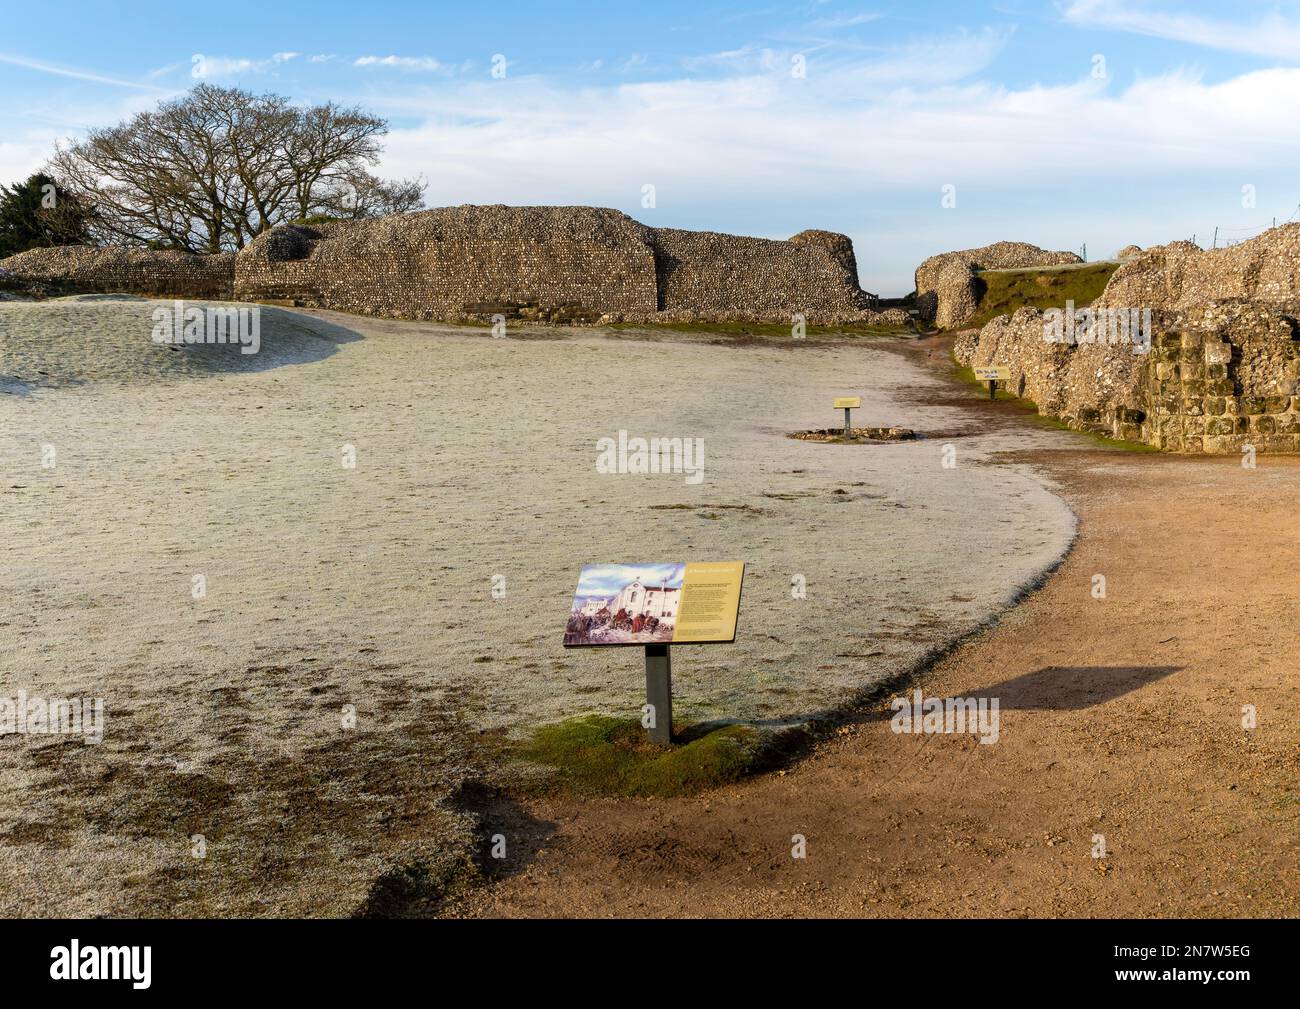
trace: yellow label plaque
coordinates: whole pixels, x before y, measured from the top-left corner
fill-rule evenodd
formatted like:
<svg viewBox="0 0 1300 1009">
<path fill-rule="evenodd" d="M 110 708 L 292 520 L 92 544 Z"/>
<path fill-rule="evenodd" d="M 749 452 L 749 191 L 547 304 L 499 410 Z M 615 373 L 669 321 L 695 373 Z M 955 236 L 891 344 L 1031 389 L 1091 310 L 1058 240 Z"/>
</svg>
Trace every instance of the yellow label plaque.
<svg viewBox="0 0 1300 1009">
<path fill-rule="evenodd" d="M 988 367 L 974 367 L 973 370 L 976 379 L 982 381 L 990 381 L 1009 382 L 1011 379 L 1011 369 L 1006 366 L 992 366 Z"/>
<path fill-rule="evenodd" d="M 583 567 L 564 636 L 564 646 L 647 645 L 679 643 L 731 643 L 735 637 L 744 568 L 744 562 L 671 562 L 655 564 L 590 564 Z"/>
<path fill-rule="evenodd" d="M 861 397 L 839 397 L 834 400 L 834 408 L 838 409 L 857 408 L 861 407 Z"/>
</svg>

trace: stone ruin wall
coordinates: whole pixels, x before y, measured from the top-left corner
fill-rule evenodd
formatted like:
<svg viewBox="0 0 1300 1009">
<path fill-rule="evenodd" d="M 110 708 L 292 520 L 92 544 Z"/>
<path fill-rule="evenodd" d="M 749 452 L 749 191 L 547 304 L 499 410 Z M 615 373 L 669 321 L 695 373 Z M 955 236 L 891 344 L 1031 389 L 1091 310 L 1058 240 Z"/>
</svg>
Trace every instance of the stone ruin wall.
<svg viewBox="0 0 1300 1009">
<path fill-rule="evenodd" d="M 579 307 L 592 314 L 604 311 L 654 312 L 657 300 L 654 260 L 643 226 L 618 212 L 576 208 L 453 207 L 358 222 L 340 222 L 316 228 L 281 227 L 257 238 L 236 260 L 235 295 L 246 302 L 286 299 L 357 314 L 407 319 L 454 319 L 512 313 L 517 306 Z"/>
<path fill-rule="evenodd" d="M 1261 452 L 1300 452 L 1300 327 L 1295 317 L 1280 308 L 1243 301 L 1229 301 L 1193 309 L 1153 311 L 1151 349 L 1136 354 L 1131 346 L 1051 343 L 1045 338 L 1043 313 L 1030 307 L 993 320 L 980 331 L 961 335 L 954 346 L 955 359 L 967 366 L 1007 365 L 1012 371 L 1011 391 L 1035 403 L 1042 413 L 1062 420 L 1072 427 L 1183 453 L 1236 453 L 1249 444 Z"/>
<path fill-rule="evenodd" d="M 978 271 L 986 269 L 1017 269 L 1082 263 L 1081 258 L 1073 253 L 1044 250 L 1028 243 L 1004 241 L 980 248 L 950 252 L 928 258 L 917 268 L 915 276 L 916 306 L 922 322 L 943 329 L 949 329 L 959 325 L 977 312 L 981 295 Z"/>
<path fill-rule="evenodd" d="M 226 300 L 234 299 L 235 253 L 196 255 L 183 252 L 116 247 L 65 246 L 30 250 L 0 261 L 0 268 L 20 279 L 34 284 L 89 293 L 126 293 L 144 296 Z"/>
<path fill-rule="evenodd" d="M 859 289 L 851 243 L 844 236 L 826 232 L 804 232 L 785 242 L 712 233 L 660 228 L 650 231 L 655 252 L 660 312 L 698 318 L 722 317 L 740 308 L 754 316 L 789 322 L 792 313 L 802 311 L 813 321 L 849 319 L 869 308 L 874 299 Z"/>
<path fill-rule="evenodd" d="M 953 349 L 958 362 L 969 365 L 1005 365 L 1013 369 L 1012 390 L 1071 426 L 1178 452 L 1232 453 L 1250 444 L 1260 451 L 1300 452 L 1300 224 L 1285 225 L 1227 249 L 1205 251 L 1186 241 L 1136 251 L 1115 272 L 1091 309 L 1152 310 L 1150 352 L 1135 355 L 1131 346 L 1051 344 L 1045 337 L 1042 312 L 1028 307 L 993 320 L 979 332 L 960 335 Z"/>
<path fill-rule="evenodd" d="M 357 222 L 337 222 L 316 227 L 281 226 L 257 238 L 240 252 L 209 256 L 115 248 L 36 250 L 0 263 L 20 278 L 48 282 L 70 289 L 258 301 L 288 301 L 363 315 L 455 322 L 504 316 L 558 322 L 770 321 L 788 323 L 797 311 L 811 323 L 871 322 L 896 325 L 909 321 L 905 312 L 873 313 L 874 298 L 859 289 L 851 240 L 831 232 L 807 231 L 783 241 L 647 227 L 618 211 L 583 207 L 460 206 Z"/>
<path fill-rule="evenodd" d="M 1300 290 L 1300 222 L 1273 228 L 1254 238 L 1223 249 L 1202 250 L 1191 242 L 1180 241 L 1150 248 L 1125 261 L 1112 276 L 1103 293 L 1095 303 L 1098 307 L 1136 306 L 1173 309 L 1192 308 L 1230 299 L 1285 305 L 1295 301 Z"/>
</svg>

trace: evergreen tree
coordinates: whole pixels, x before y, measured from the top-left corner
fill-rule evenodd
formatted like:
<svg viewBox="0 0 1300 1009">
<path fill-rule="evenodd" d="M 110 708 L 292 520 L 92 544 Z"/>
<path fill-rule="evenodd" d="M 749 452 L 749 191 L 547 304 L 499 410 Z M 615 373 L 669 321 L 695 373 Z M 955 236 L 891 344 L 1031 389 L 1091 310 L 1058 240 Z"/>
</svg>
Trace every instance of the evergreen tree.
<svg viewBox="0 0 1300 1009">
<path fill-rule="evenodd" d="M 89 227 L 92 214 L 83 202 L 58 187 L 52 177 L 38 172 L 11 187 L 0 186 L 0 258 L 35 248 L 90 243 Z"/>
</svg>

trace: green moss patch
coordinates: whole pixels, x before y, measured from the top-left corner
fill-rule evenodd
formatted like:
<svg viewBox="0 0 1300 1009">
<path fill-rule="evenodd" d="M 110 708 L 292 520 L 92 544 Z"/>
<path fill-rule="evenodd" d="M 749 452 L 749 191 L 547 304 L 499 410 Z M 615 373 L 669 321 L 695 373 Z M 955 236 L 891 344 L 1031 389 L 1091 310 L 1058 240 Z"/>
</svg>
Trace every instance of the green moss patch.
<svg viewBox="0 0 1300 1009">
<path fill-rule="evenodd" d="M 590 715 L 541 726 L 519 750 L 519 756 L 555 770 L 549 784 L 581 794 L 653 797 L 668 797 L 692 794 L 738 780 L 765 767 L 772 754 L 774 734 L 745 726 L 679 726 L 674 729 L 679 742 L 668 748 L 649 742 L 639 720 Z"/>
<path fill-rule="evenodd" d="M 983 290 L 977 313 L 960 325 L 961 329 L 981 327 L 996 316 L 1013 313 L 1019 308 L 1028 306 L 1044 310 L 1051 308 L 1064 309 L 1066 301 L 1072 301 L 1077 308 L 1089 305 L 1099 296 L 1119 264 L 1115 263 L 1099 263 L 1080 266 L 1007 271 L 984 271 L 977 276 Z"/>
</svg>

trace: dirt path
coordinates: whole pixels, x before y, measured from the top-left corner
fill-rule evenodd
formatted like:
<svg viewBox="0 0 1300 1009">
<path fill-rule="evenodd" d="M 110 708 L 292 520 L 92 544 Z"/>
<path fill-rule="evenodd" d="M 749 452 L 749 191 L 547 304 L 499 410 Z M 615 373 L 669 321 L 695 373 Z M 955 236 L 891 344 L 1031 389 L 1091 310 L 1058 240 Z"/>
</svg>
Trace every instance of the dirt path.
<svg viewBox="0 0 1300 1009">
<path fill-rule="evenodd" d="M 1234 458 L 1187 459 L 1089 450 L 1023 456 L 1054 476 L 1083 523 L 1075 549 L 1043 589 L 931 670 L 920 683 L 926 697 L 996 696 L 1000 703 L 1000 740 L 981 746 L 973 735 L 913 735 L 892 733 L 888 701 L 860 716 L 792 770 L 684 800 L 547 800 L 527 810 L 546 830 L 499 825 L 517 843 L 506 877 L 448 910 L 451 914 L 494 916 L 1292 916 L 1300 913 L 1299 832 L 1300 679 L 1296 670 L 1300 556 L 1300 460 L 1262 457 L 1253 471 Z M 806 837 L 806 859 L 790 856 L 795 834 Z M 1254 705 L 1257 726 L 1243 729 L 1243 705 Z M 1093 598 L 1094 575 L 1105 575 L 1105 599 Z M 1094 835 L 1104 835 L 1107 857 L 1093 857 Z"/>
</svg>

